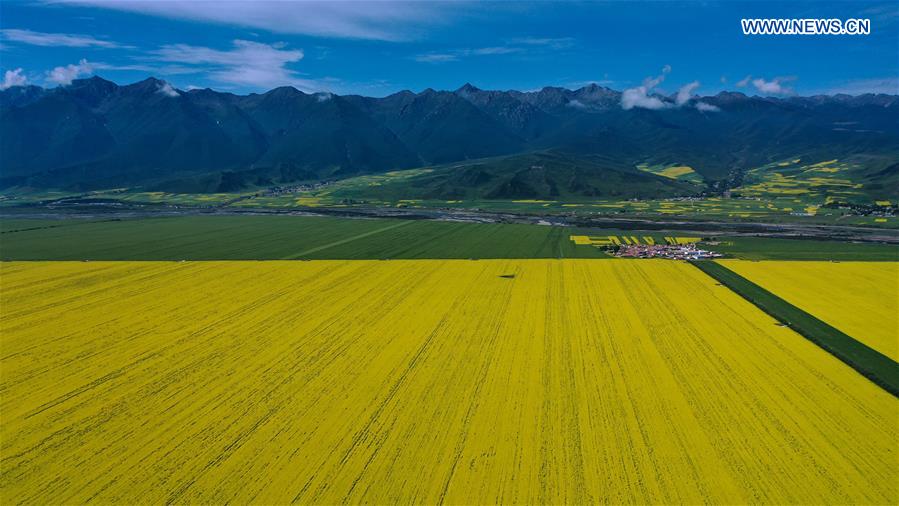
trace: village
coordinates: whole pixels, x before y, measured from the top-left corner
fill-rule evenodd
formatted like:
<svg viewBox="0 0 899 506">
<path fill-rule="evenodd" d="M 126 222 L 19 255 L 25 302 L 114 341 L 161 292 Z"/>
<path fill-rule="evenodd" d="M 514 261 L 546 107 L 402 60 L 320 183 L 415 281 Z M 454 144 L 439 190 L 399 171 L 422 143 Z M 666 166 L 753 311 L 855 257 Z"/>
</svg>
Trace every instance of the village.
<svg viewBox="0 0 899 506">
<path fill-rule="evenodd" d="M 269 197 L 311 191 L 320 190 L 330 185 L 335 181 L 332 180 L 326 180 L 317 182 L 275 186 L 268 188 L 260 192 L 255 196 L 262 196 Z"/>
<path fill-rule="evenodd" d="M 676 245 L 660 244 L 631 244 L 631 245 L 619 245 L 613 254 L 617 257 L 628 258 L 662 258 L 674 260 L 696 260 L 718 258 L 723 256 L 722 254 L 701 249 L 694 244 L 680 244 Z"/>
</svg>

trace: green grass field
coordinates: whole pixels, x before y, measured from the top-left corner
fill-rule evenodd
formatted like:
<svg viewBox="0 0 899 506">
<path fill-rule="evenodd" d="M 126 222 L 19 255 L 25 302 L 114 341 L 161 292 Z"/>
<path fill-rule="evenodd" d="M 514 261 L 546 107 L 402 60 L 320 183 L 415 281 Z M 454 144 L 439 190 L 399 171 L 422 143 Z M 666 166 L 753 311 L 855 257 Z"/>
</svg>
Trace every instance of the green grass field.
<svg viewBox="0 0 899 506">
<path fill-rule="evenodd" d="M 30 227 L 27 220 L 5 220 L 0 237 L 0 257 L 4 260 L 133 260 L 338 259 L 443 258 L 547 258 L 564 257 L 597 258 L 607 256 L 596 248 L 575 246 L 569 239 L 569 235 L 580 233 L 575 229 L 532 225 L 463 223 L 457 222 L 281 216 L 188 216 L 183 217 L 134 219 L 117 221 L 37 220 Z"/>
<path fill-rule="evenodd" d="M 817 318 L 785 301 L 781 298 L 721 265 L 711 261 L 692 262 L 698 268 L 755 305 L 768 314 L 826 350 L 899 398 L 899 366 L 896 362 Z"/>
<path fill-rule="evenodd" d="M 229 215 L 118 219 L 0 219 L 0 260 L 146 260 L 391 259 L 442 258 L 611 258 L 601 250 L 589 245 L 575 245 L 570 239 L 571 235 L 623 235 L 652 236 L 660 243 L 668 235 L 680 236 L 691 235 L 682 232 L 605 230 L 519 224 L 487 224 L 427 220 L 361 219 L 303 216 L 242 216 Z M 716 245 L 703 246 L 742 259 L 863 260 L 899 260 L 899 246 L 882 244 L 741 237 L 722 237 Z"/>
</svg>

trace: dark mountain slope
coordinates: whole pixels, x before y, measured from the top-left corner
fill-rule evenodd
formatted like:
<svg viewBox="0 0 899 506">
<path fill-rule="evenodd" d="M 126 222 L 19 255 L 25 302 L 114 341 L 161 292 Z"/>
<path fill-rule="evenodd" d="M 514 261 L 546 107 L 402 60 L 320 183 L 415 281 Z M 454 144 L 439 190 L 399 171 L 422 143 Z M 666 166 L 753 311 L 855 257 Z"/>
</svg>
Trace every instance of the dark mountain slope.
<svg viewBox="0 0 899 506">
<path fill-rule="evenodd" d="M 19 86 L 11 87 L 5 90 L 0 91 L 0 107 L 5 108 L 22 106 L 33 102 L 43 96 L 47 92 L 42 88 L 31 84 L 26 86 Z"/>
<path fill-rule="evenodd" d="M 402 92 L 380 99 L 350 97 L 376 120 L 392 131 L 410 148 L 417 152 L 423 164 L 448 162 L 516 152 L 527 148 L 527 142 L 510 130 L 499 121 L 477 107 L 467 100 L 450 92 L 438 92 L 430 89 L 418 94 Z"/>
<path fill-rule="evenodd" d="M 399 195 L 403 198 L 432 199 L 573 199 L 599 197 L 660 197 L 695 194 L 700 190 L 697 186 L 635 171 L 599 156 L 578 156 L 557 151 L 546 151 L 520 154 L 454 163 L 436 167 L 422 174 L 400 182 L 388 182 L 381 186 L 361 188 L 356 195 L 349 193 L 349 197 L 381 199 Z"/>
<path fill-rule="evenodd" d="M 106 128 L 103 119 L 65 94 L 59 93 L 50 93 L 36 101 L 21 107 L 3 109 L 0 115 L 0 180 L 16 185 L 27 176 L 53 170 L 61 170 L 96 159 L 114 147 L 115 141 Z"/>
<path fill-rule="evenodd" d="M 436 170 L 431 183 L 422 183 L 435 195 L 470 193 L 485 197 L 552 193 L 586 195 L 632 190 L 635 195 L 656 191 L 634 167 L 639 164 L 687 164 L 710 182 L 736 178 L 748 169 L 795 156 L 809 161 L 835 159 L 877 160 L 870 170 L 855 171 L 869 185 L 879 185 L 877 173 L 899 156 L 899 97 L 882 95 L 765 98 L 725 92 L 677 106 L 670 97 L 660 97 L 667 105 L 660 110 L 622 109 L 620 92 L 592 84 L 577 90 L 548 87 L 536 92 L 488 91 L 467 84 L 454 92 L 402 92 L 382 98 L 304 93 L 288 86 L 245 97 L 211 90 L 178 91 L 154 78 L 123 87 L 95 76 L 53 89 L 14 87 L 0 91 L 0 185 L 87 189 L 115 186 L 163 187 L 173 191 L 221 191 L 245 186 L 328 178 L 474 160 L 477 167 L 460 163 L 459 174 Z M 521 167 L 522 159 L 506 156 L 539 151 L 550 160 Z M 493 169 L 485 159 L 506 160 Z M 683 190 L 663 182 L 664 190 Z"/>
<path fill-rule="evenodd" d="M 253 165 L 257 167 L 274 167 L 286 176 L 293 173 L 298 179 L 344 176 L 364 172 L 372 172 L 411 167 L 418 164 L 418 157 L 401 142 L 393 132 L 373 119 L 350 100 L 330 94 L 305 94 L 292 88 L 279 88 L 262 95 L 250 97 L 241 101 L 240 106 L 257 125 L 268 140 L 268 147 Z"/>
<path fill-rule="evenodd" d="M 558 123 L 558 118 L 543 110 L 507 92 L 481 90 L 469 84 L 467 84 L 455 91 L 456 95 L 468 101 L 487 115 L 500 123 L 511 132 L 518 136 L 531 142 L 541 138 L 553 130 Z"/>
</svg>

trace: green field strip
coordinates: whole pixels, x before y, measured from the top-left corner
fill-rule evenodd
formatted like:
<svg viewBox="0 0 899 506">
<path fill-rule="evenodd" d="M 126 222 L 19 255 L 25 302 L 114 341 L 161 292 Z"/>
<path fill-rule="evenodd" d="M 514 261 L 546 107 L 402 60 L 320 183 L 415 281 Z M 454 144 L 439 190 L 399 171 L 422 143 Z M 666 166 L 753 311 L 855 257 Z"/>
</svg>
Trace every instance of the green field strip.
<svg viewBox="0 0 899 506">
<path fill-rule="evenodd" d="M 350 237 L 327 244 L 314 248 L 309 249 L 283 258 L 285 260 L 290 260 L 300 258 L 313 253 L 331 248 L 374 235 L 393 229 L 394 229 L 414 223 L 411 221 L 405 221 L 393 224 L 377 229 Z"/>
<path fill-rule="evenodd" d="M 364 219 L 312 216 L 272 216 L 238 215 L 200 216 L 178 216 L 125 218 L 107 221 L 87 221 L 77 218 L 55 220 L 0 217 L 0 230 L 18 230 L 0 236 L 0 261 L 63 260 L 275 260 L 287 258 L 328 259 L 352 259 L 545 258 L 612 258 L 600 249 L 571 242 L 570 235 L 654 235 L 681 235 L 676 231 L 645 231 L 538 225 L 518 223 L 481 223 L 423 220 Z M 729 237 L 722 234 L 719 244 L 707 247 L 737 259 L 899 261 L 899 246 L 892 244 L 748 237 Z"/>
<path fill-rule="evenodd" d="M 774 294 L 721 265 L 712 261 L 697 261 L 691 263 L 702 271 L 756 306 L 761 310 L 825 350 L 895 396 L 899 398 L 899 363 L 791 304 Z"/>
</svg>

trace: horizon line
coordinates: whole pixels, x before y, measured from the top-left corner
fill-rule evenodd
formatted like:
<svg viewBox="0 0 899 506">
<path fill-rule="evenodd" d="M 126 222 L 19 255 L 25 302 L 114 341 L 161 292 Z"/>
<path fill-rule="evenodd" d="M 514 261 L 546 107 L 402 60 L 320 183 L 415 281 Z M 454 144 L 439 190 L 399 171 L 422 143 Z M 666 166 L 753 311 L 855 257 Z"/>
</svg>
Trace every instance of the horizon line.
<svg viewBox="0 0 899 506">
<path fill-rule="evenodd" d="M 357 96 L 368 98 L 384 98 L 398 94 L 409 93 L 420 95 L 428 92 L 443 93 L 455 93 L 468 87 L 478 91 L 491 92 L 531 94 L 538 93 L 548 89 L 557 89 L 575 92 L 591 87 L 603 89 L 619 94 L 624 92 L 593 82 L 577 88 L 546 85 L 539 89 L 522 90 L 512 89 L 489 89 L 476 86 L 466 81 L 464 84 L 455 89 L 436 89 L 428 87 L 417 92 L 410 89 L 404 89 L 379 97 L 364 95 L 355 93 L 345 94 L 340 94 L 325 90 L 315 91 L 303 90 L 291 84 L 275 86 L 265 91 L 257 92 L 237 93 L 230 91 L 208 87 L 195 87 L 179 88 L 173 85 L 172 88 L 182 93 L 189 93 L 199 91 L 210 91 L 238 96 L 264 95 L 278 89 L 287 88 L 292 89 L 304 95 L 331 95 L 340 97 Z M 843 93 L 818 93 L 806 95 L 797 93 L 786 95 L 751 95 L 739 90 L 726 89 L 712 95 L 693 95 L 697 98 L 711 98 L 726 94 L 739 94 L 749 98 L 785 100 L 794 98 L 835 97 L 839 96 L 858 97 L 870 95 L 875 96 L 899 97 L 899 93 L 868 92 L 855 94 Z M 120 83 L 95 74 L 88 77 L 74 79 L 68 84 L 60 84 L 54 87 L 47 87 L 36 84 L 26 84 L 11 86 L 0 92 L 16 88 L 38 88 L 44 90 L 53 90 L 66 88 L 77 82 L 89 81 L 93 79 L 99 79 L 113 84 L 119 87 L 133 86 L 148 81 L 154 81 L 172 85 L 169 81 L 153 76 L 129 83 Z M 651 95 L 667 98 L 677 95 L 676 91 L 668 94 L 656 93 Z"/>
</svg>

